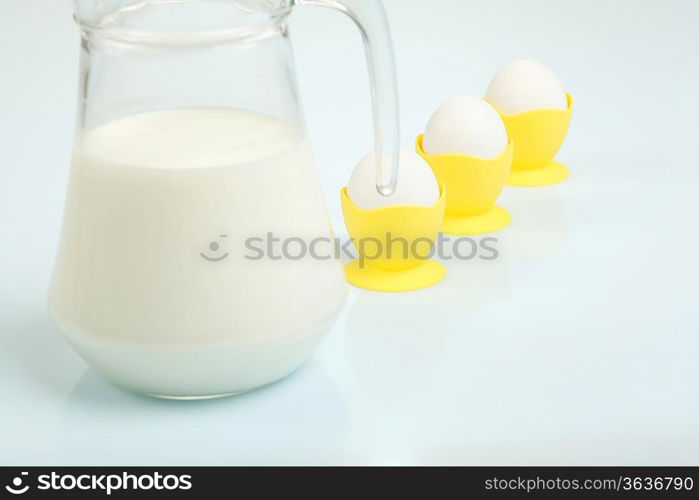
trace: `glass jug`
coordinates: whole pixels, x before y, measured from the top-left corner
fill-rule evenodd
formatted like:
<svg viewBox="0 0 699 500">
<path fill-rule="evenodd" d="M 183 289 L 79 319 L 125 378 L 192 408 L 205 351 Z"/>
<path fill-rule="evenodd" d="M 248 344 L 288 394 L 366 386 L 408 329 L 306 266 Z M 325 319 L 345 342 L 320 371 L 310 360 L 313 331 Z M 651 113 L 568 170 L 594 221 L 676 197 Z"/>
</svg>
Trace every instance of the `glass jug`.
<svg viewBox="0 0 699 500">
<path fill-rule="evenodd" d="M 379 0 L 75 0 L 76 18 L 81 28 L 81 67 L 79 117 L 62 230 L 49 296 L 50 313 L 71 344 L 90 365 L 114 383 L 129 390 L 153 396 L 184 399 L 223 396 L 253 389 L 288 375 L 308 359 L 323 333 L 331 327 L 346 295 L 346 285 L 312 158 L 298 99 L 286 18 L 295 4 L 329 6 L 345 12 L 361 27 L 370 68 L 376 137 L 377 189 L 386 196 L 392 192 L 397 178 L 398 116 L 393 56 L 383 8 Z"/>
</svg>

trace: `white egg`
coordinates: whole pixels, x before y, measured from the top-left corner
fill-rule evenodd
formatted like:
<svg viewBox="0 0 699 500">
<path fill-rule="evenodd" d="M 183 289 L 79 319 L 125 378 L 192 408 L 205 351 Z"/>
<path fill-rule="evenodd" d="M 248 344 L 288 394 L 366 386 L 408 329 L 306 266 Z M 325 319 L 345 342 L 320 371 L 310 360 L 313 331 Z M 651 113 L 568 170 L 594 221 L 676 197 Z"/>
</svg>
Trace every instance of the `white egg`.
<svg viewBox="0 0 699 500">
<path fill-rule="evenodd" d="M 347 190 L 349 198 L 359 207 L 365 209 L 371 209 L 393 205 L 411 205 L 430 206 L 437 202 L 440 194 L 438 184 L 432 170 L 422 157 L 410 150 L 401 149 L 399 166 L 398 181 L 396 188 L 393 194 L 389 196 L 383 196 L 377 191 L 376 182 L 375 156 L 373 151 L 364 156 L 354 169 L 348 183 Z"/>
<path fill-rule="evenodd" d="M 561 82 L 549 68 L 539 62 L 530 60 L 516 60 L 507 64 L 494 76 L 489 85 L 486 94 L 487 100 L 503 113 L 510 114 L 515 114 L 538 109 L 567 109 L 567 99 L 565 90 Z"/>
<path fill-rule="evenodd" d="M 482 99 L 473 97 L 458 97 L 447 100 L 433 114 L 426 127 L 423 139 L 423 150 L 430 155 L 455 153 L 468 155 L 486 159 L 496 157 L 506 148 L 508 141 L 507 131 L 497 111 L 489 104 Z"/>
</svg>

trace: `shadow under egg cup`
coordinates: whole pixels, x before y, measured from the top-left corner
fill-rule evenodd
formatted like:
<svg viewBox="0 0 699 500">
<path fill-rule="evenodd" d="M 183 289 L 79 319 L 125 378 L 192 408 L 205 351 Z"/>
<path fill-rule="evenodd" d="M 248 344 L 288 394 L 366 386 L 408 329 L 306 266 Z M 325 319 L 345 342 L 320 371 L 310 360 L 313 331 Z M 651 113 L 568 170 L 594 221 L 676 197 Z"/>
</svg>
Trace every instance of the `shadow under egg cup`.
<svg viewBox="0 0 699 500">
<path fill-rule="evenodd" d="M 568 169 L 563 165 L 554 161 L 554 157 L 562 145 L 567 134 L 572 116 L 573 106 L 573 100 L 571 94 L 566 94 L 568 106 L 566 110 L 550 109 L 539 109 L 511 115 L 498 111 L 506 127 L 510 139 L 516 144 L 511 172 L 507 184 L 513 186 L 523 186 L 528 187 L 549 185 L 564 181 L 568 176 Z"/>
<path fill-rule="evenodd" d="M 364 289 L 387 292 L 396 292 L 416 290 L 431 286 L 442 280 L 446 271 L 442 264 L 429 257 L 438 235 L 444 214 L 446 198 L 445 186 L 440 185 L 440 195 L 438 201 L 431 206 L 401 205 L 388 206 L 372 209 L 363 209 L 355 205 L 347 194 L 347 188 L 341 189 L 341 202 L 345 223 L 353 243 L 359 254 L 359 258 L 349 263 L 345 268 L 346 277 L 349 283 Z"/>
<path fill-rule="evenodd" d="M 423 148 L 423 135 L 419 135 L 416 140 L 416 151 L 425 159 L 432 169 L 438 181 L 446 186 L 448 193 L 442 231 L 449 234 L 460 235 L 474 235 L 494 232 L 507 226 L 510 222 L 510 214 L 503 208 L 494 204 L 505 186 L 511 168 L 514 144 L 511 140 L 505 149 L 495 158 L 487 159 L 461 154 L 446 154 L 428 155 Z"/>
</svg>

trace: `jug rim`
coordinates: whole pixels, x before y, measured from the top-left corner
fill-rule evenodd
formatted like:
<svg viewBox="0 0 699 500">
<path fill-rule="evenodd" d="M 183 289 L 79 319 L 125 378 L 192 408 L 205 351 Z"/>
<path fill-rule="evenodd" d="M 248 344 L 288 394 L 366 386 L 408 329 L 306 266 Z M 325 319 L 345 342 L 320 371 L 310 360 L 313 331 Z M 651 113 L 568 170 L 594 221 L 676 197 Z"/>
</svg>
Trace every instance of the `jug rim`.
<svg viewBox="0 0 699 500">
<path fill-rule="evenodd" d="M 75 11 L 73 16 L 74 20 L 85 34 L 96 34 L 104 38 L 135 43 L 179 44 L 183 43 L 210 42 L 224 39 L 235 40 L 264 37 L 264 34 L 277 34 L 281 25 L 291 11 L 295 0 L 74 0 Z M 150 6 L 177 6 L 193 5 L 228 6 L 235 7 L 243 13 L 242 21 L 236 19 L 232 26 L 221 26 L 219 19 L 216 26 L 197 26 L 193 23 L 192 28 L 143 26 L 124 26 L 122 21 L 130 15 Z"/>
</svg>

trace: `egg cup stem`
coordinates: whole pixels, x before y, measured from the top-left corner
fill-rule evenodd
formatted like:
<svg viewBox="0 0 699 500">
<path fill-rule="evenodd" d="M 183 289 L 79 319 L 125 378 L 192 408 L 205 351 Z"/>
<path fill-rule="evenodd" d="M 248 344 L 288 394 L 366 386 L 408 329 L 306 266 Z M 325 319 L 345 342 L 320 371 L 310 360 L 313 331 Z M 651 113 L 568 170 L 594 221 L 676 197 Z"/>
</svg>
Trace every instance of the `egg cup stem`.
<svg viewBox="0 0 699 500">
<path fill-rule="evenodd" d="M 359 258 L 349 263 L 345 268 L 345 274 L 348 282 L 355 286 L 369 290 L 385 292 L 398 292 L 411 291 L 429 287 L 436 284 L 442 280 L 446 271 L 445 267 L 434 259 L 428 259 L 422 264 L 412 268 L 403 270 L 384 270 L 365 264 L 362 268 Z"/>
<path fill-rule="evenodd" d="M 503 208 L 496 205 L 484 213 L 476 215 L 464 216 L 446 212 L 442 227 L 444 233 L 455 235 L 475 235 L 495 232 L 508 226 L 511 220 L 509 212 Z"/>
<path fill-rule="evenodd" d="M 554 161 L 546 166 L 538 168 L 526 169 L 513 167 L 506 183 L 511 186 L 530 187 L 552 185 L 560 182 L 564 180 L 568 177 L 569 173 L 568 169 L 559 162 Z"/>
</svg>

